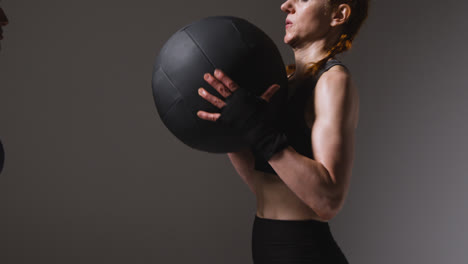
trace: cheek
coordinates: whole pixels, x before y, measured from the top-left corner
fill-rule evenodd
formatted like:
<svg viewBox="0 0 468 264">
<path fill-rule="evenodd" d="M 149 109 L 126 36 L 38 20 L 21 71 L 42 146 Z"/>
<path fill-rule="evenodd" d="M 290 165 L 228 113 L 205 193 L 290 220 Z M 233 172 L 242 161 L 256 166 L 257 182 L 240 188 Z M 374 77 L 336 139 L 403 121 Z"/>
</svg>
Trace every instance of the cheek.
<svg viewBox="0 0 468 264">
<path fill-rule="evenodd" d="M 300 35 L 301 36 L 305 36 L 310 35 L 315 33 L 313 32 L 317 32 L 320 27 L 320 25 L 319 21 L 312 19 L 308 19 L 307 21 L 303 21 L 303 23 L 298 24 L 296 28 L 296 34 Z"/>
<path fill-rule="evenodd" d="M 320 34 L 327 30 L 328 24 L 329 22 L 323 14 L 313 14 L 306 18 L 300 29 L 302 34 L 308 35 L 313 34 L 313 35 Z"/>
<path fill-rule="evenodd" d="M 302 17 L 304 22 L 308 28 L 318 28 L 323 27 L 323 24 L 328 20 L 328 16 L 325 14 L 325 10 L 323 6 L 318 5 L 317 3 L 316 5 L 308 7 L 304 12 Z"/>
</svg>

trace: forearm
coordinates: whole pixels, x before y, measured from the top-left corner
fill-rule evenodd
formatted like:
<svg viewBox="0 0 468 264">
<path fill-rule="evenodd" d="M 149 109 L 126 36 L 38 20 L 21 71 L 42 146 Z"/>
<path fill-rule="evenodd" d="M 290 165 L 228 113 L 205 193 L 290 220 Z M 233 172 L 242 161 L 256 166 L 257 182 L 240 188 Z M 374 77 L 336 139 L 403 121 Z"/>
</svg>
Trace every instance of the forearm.
<svg viewBox="0 0 468 264">
<path fill-rule="evenodd" d="M 255 194 L 254 181 L 253 175 L 254 165 L 254 157 L 250 150 L 251 149 L 246 148 L 238 152 L 233 152 L 227 153 L 229 158 L 235 169 L 244 182 L 248 185 L 252 192 Z"/>
<path fill-rule="evenodd" d="M 275 154 L 269 161 L 269 163 L 286 185 L 306 204 L 311 208 L 320 216 L 324 218 L 330 218 L 335 215 L 336 211 L 341 203 L 339 195 L 338 184 L 333 182 L 326 168 L 320 163 L 298 153 L 290 146 L 289 147 Z"/>
</svg>

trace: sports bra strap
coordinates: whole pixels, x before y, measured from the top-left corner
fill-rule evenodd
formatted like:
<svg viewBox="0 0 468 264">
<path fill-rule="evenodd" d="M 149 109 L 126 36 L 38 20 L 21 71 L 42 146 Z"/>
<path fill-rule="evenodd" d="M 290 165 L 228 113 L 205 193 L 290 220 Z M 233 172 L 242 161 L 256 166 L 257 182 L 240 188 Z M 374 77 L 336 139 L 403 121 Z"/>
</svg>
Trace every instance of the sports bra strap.
<svg viewBox="0 0 468 264">
<path fill-rule="evenodd" d="M 332 67 L 336 65 L 341 65 L 348 70 L 346 66 L 340 61 L 336 59 L 332 59 L 328 61 L 327 61 L 318 72 L 316 80 L 318 80 L 323 73 L 327 71 Z"/>
</svg>

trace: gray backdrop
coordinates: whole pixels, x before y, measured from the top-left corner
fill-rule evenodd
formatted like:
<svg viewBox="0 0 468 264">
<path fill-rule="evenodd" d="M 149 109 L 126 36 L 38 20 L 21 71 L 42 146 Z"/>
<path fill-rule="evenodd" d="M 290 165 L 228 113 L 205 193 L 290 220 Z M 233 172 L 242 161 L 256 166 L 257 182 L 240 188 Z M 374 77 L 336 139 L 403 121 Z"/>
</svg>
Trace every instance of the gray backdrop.
<svg viewBox="0 0 468 264">
<path fill-rule="evenodd" d="M 251 263 L 251 229 L 256 208 L 254 196 L 236 173 L 226 156 L 195 151 L 182 144 L 164 127 L 157 114 L 150 87 L 153 61 L 163 43 L 180 27 L 202 17 L 216 15 L 232 15 L 246 18 L 267 32 L 278 45 L 286 62 L 293 62 L 292 51 L 282 42 L 285 16 L 280 10 L 281 1 L 257 0 L 217 1 L 95 0 L 68 1 L 60 0 L 4 0 L 1 4 L 12 22 L 6 27 L 0 59 L 0 135 L 7 153 L 5 170 L 0 177 L 0 263 Z M 334 236 L 351 263 L 466 263 L 468 239 L 467 171 L 468 143 L 464 136 L 468 134 L 468 113 L 467 40 L 466 1 L 374 0 L 367 21 L 350 52 L 340 58 L 347 64 L 360 91 L 361 107 L 355 163 L 350 192 L 343 210 L 330 223 Z"/>
</svg>

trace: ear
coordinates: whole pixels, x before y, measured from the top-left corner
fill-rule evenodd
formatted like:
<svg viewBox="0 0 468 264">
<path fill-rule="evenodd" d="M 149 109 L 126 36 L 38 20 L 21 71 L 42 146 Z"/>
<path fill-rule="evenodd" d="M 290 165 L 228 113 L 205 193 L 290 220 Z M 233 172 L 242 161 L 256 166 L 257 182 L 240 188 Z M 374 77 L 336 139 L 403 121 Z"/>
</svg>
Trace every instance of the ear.
<svg viewBox="0 0 468 264">
<path fill-rule="evenodd" d="M 335 10 L 332 14 L 332 20 L 330 25 L 333 26 L 337 26 L 345 23 L 349 18 L 351 14 L 351 7 L 347 4 L 340 4 Z"/>
</svg>

